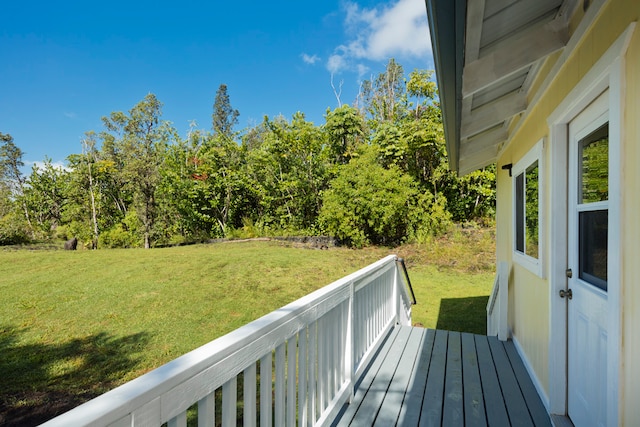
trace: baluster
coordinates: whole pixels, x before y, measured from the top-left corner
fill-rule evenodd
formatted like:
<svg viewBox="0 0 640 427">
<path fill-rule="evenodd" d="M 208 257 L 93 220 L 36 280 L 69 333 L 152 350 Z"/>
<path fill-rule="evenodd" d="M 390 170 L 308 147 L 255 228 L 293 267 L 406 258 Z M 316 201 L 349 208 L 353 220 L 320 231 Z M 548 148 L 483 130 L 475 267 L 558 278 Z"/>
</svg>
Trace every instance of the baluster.
<svg viewBox="0 0 640 427">
<path fill-rule="evenodd" d="M 185 411 L 168 421 L 168 427 L 187 427 L 187 420 L 186 411 Z"/>
<path fill-rule="evenodd" d="M 243 426 L 248 427 L 252 427 L 256 426 L 256 364 L 252 363 L 249 367 L 244 370 L 243 391 L 243 401 L 244 407 L 243 416 L 244 414 L 243 422 Z"/>
<path fill-rule="evenodd" d="M 319 406 L 318 404 L 319 415 L 323 412 L 326 407 L 327 391 L 328 383 L 327 368 L 328 364 L 327 357 L 327 324 L 326 315 L 320 319 L 318 327 L 319 340 L 318 341 L 319 363 L 318 367 L 319 393 Z"/>
<path fill-rule="evenodd" d="M 275 366 L 276 370 L 275 385 L 275 426 L 279 427 L 284 425 L 285 421 L 285 347 L 286 343 L 281 343 L 276 349 L 276 362 Z"/>
<path fill-rule="evenodd" d="M 308 418 L 309 420 L 308 425 L 310 426 L 314 425 L 318 417 L 317 412 L 316 397 L 317 399 L 317 366 L 318 362 L 317 351 L 317 321 L 311 324 L 309 328 L 308 364 L 309 368 L 308 391 Z"/>
<path fill-rule="evenodd" d="M 334 395 L 335 387 L 335 323 L 335 309 L 333 309 L 329 312 L 328 319 L 328 324 L 325 345 L 325 350 L 328 362 L 326 374 L 328 378 L 327 405 L 330 403 Z"/>
<path fill-rule="evenodd" d="M 232 427 L 236 425 L 237 421 L 237 377 L 234 377 L 225 383 L 222 387 L 222 391 L 223 395 L 222 400 L 222 427 Z"/>
<path fill-rule="evenodd" d="M 299 426 L 306 426 L 308 422 L 308 396 L 307 379 L 309 370 L 307 348 L 308 350 L 308 336 L 307 329 L 303 327 L 298 336 L 298 410 Z"/>
<path fill-rule="evenodd" d="M 273 385 L 272 376 L 272 361 L 273 359 L 271 350 L 267 354 L 260 359 L 260 427 L 272 427 L 272 415 L 273 411 L 272 406 L 272 383 Z"/>
<path fill-rule="evenodd" d="M 287 340 L 287 389 L 286 402 L 287 412 L 286 414 L 287 418 L 286 420 L 287 426 L 295 426 L 296 422 L 296 411 L 297 407 L 296 396 L 296 367 L 297 345 L 297 336 L 295 335 Z"/>
<path fill-rule="evenodd" d="M 198 401 L 198 427 L 215 427 L 215 391 L 204 398 Z"/>
</svg>

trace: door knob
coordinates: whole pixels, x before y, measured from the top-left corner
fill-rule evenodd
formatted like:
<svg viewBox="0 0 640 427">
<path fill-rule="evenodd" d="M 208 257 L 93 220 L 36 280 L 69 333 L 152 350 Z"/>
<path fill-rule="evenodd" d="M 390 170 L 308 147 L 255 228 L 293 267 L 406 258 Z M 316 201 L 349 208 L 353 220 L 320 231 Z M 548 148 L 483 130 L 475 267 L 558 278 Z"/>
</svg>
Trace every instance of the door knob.
<svg viewBox="0 0 640 427">
<path fill-rule="evenodd" d="M 568 290 L 561 289 L 559 292 L 560 297 L 563 298 L 567 297 L 570 301 L 572 298 L 572 290 L 570 289 L 566 289 Z"/>
</svg>

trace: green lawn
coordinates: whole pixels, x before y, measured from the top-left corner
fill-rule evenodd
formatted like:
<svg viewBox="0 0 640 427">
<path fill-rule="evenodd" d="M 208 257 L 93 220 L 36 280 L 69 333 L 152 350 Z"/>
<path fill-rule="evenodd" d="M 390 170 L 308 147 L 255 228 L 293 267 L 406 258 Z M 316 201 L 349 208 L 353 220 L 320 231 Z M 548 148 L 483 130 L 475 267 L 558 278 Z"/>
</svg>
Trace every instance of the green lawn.
<svg viewBox="0 0 640 427">
<path fill-rule="evenodd" d="M 452 266 L 449 258 L 437 258 L 427 249 L 415 246 L 390 249 L 383 248 L 315 250 L 262 241 L 189 246 L 149 250 L 138 249 L 93 251 L 0 251 L 0 355 L 0 425 L 33 424 L 134 378 L 201 345 L 391 253 L 397 253 L 406 258 L 418 303 L 413 309 L 413 321 L 427 327 L 484 332 L 484 309 L 493 279 L 492 260 L 478 269 Z M 443 243 L 434 242 L 430 250 L 445 253 Z"/>
</svg>

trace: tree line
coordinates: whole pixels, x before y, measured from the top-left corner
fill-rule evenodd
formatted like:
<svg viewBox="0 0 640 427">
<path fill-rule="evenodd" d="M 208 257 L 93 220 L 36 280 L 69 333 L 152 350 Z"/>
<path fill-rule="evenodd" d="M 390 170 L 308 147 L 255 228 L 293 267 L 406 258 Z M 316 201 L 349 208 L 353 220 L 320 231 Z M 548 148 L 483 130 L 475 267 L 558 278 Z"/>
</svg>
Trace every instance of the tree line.
<svg viewBox="0 0 640 427">
<path fill-rule="evenodd" d="M 66 168 L 55 167 L 49 158 L 25 176 L 23 153 L 9 134 L 0 133 L 0 244 L 19 244 L 37 240 L 76 237 L 86 248 L 149 247 L 221 237 L 251 237 L 271 235 L 329 235 L 348 245 L 389 244 L 423 240 L 447 230 L 453 222 L 492 217 L 495 204 L 495 169 L 490 167 L 460 178 L 448 170 L 439 105 L 431 71 L 415 70 L 406 78 L 402 66 L 392 59 L 382 73 L 364 83 L 354 105 L 344 104 L 326 112 L 324 125 L 314 125 L 299 111 L 291 117 L 265 117 L 262 123 L 239 132 L 234 131 L 240 113 L 232 108 L 226 85 L 220 85 L 214 99 L 211 130 L 202 130 L 193 124 L 183 139 L 169 121 L 162 119 L 162 103 L 151 93 L 127 112 L 113 112 L 102 118 L 103 130 L 85 132 L 80 153 L 69 155 Z"/>
</svg>

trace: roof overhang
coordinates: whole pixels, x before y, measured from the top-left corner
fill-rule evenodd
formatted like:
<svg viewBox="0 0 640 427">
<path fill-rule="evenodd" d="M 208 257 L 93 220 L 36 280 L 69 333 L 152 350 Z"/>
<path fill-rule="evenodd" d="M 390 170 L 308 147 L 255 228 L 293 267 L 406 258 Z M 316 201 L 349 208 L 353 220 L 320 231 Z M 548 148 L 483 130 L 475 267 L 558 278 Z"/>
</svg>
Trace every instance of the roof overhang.
<svg viewBox="0 0 640 427">
<path fill-rule="evenodd" d="M 510 137 L 509 131 L 514 119 L 527 110 L 530 89 L 547 57 L 565 46 L 569 38 L 568 24 L 578 2 L 574 0 L 426 0 L 428 18 L 450 167 L 463 175 L 495 162 L 501 147 Z"/>
</svg>

